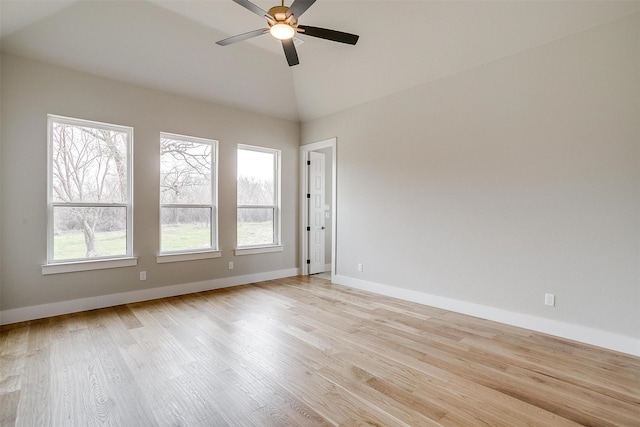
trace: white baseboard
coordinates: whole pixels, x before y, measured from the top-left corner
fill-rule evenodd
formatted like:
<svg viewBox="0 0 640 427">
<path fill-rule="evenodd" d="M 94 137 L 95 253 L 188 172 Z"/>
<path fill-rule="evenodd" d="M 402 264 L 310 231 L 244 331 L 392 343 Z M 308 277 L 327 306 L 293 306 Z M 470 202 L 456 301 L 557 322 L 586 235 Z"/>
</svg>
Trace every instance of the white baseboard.
<svg viewBox="0 0 640 427">
<path fill-rule="evenodd" d="M 331 277 L 334 283 L 379 294 L 490 320 L 617 351 L 640 357 L 640 339 L 573 324 L 515 312 L 415 291 L 338 275 Z M 235 286 L 299 275 L 299 268 L 290 269 L 217 279 L 107 295 L 39 305 L 0 311 L 0 325 L 8 324 L 118 305 Z"/>
<path fill-rule="evenodd" d="M 181 284 L 121 293 L 39 305 L 0 311 L 0 325 L 8 324 L 66 314 L 149 300 L 229 287 L 299 275 L 299 268 L 292 268 L 283 270 L 260 273 Z"/>
<path fill-rule="evenodd" d="M 429 294 L 339 275 L 332 276 L 332 282 L 342 285 L 375 293 L 417 303 L 490 320 L 588 344 L 633 355 L 640 356 L 640 339 L 573 324 L 531 315 L 524 314 L 482 305 Z"/>
</svg>

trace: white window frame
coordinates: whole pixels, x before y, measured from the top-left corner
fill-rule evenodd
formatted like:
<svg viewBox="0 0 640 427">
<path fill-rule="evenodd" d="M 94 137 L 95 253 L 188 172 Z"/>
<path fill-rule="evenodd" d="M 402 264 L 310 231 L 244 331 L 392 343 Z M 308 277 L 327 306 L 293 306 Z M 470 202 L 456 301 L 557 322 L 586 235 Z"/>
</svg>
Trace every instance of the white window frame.
<svg viewBox="0 0 640 427">
<path fill-rule="evenodd" d="M 125 126 L 48 114 L 47 119 L 47 145 L 48 149 L 47 162 L 47 262 L 42 268 L 42 275 L 133 266 L 137 265 L 137 258 L 133 256 L 133 127 Z M 53 148 L 52 131 L 54 123 L 60 123 L 72 126 L 87 127 L 125 133 L 127 137 L 127 172 L 126 201 L 122 203 L 63 202 L 54 201 L 53 192 Z M 54 207 L 126 207 L 126 254 L 121 255 L 63 260 L 54 260 Z"/>
<path fill-rule="evenodd" d="M 218 141 L 212 139 L 189 136 L 165 132 L 160 132 L 160 145 L 164 138 L 191 142 L 197 144 L 206 144 L 212 146 L 211 165 L 211 204 L 164 204 L 160 202 L 159 215 L 159 236 L 160 248 L 159 253 L 156 259 L 156 263 L 164 263 L 216 258 L 220 258 L 223 252 L 219 250 L 218 241 L 218 189 Z M 162 251 L 162 208 L 206 208 L 210 209 L 211 215 L 210 222 L 211 224 L 210 247 L 196 250 L 190 249 L 170 251 Z"/>
<path fill-rule="evenodd" d="M 243 150 L 267 153 L 275 155 L 274 174 L 274 188 L 275 192 L 273 205 L 237 205 L 236 212 L 236 246 L 235 255 L 249 255 L 272 252 L 279 252 L 284 250 L 281 244 L 281 150 L 264 147 L 241 144 L 238 143 L 237 150 Z M 243 208 L 273 209 L 274 215 L 274 242 L 269 244 L 244 245 L 240 245 L 237 239 L 238 211 Z"/>
</svg>

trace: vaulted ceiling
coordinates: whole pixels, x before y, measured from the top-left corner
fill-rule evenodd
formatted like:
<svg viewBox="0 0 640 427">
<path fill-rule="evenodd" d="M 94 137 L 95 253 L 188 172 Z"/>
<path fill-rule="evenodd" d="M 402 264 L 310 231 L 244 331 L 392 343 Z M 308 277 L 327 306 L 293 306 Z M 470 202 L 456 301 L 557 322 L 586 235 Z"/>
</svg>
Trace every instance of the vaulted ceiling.
<svg viewBox="0 0 640 427">
<path fill-rule="evenodd" d="M 301 23 L 359 34 L 361 39 L 355 47 L 300 35 L 304 43 L 297 48 L 301 64 L 294 67 L 287 66 L 280 43 L 267 34 L 251 40 L 225 47 L 217 46 L 214 41 L 266 26 L 264 20 L 229 0 L 30 0 L 0 0 L 0 48 L 4 52 L 64 66 L 93 74 L 201 99 L 270 116 L 304 122 L 470 69 L 486 63 L 554 41 L 639 11 L 640 2 L 592 1 L 424 1 L 318 0 L 301 18 Z M 279 0 L 254 0 L 255 4 L 266 10 L 277 4 Z"/>
</svg>

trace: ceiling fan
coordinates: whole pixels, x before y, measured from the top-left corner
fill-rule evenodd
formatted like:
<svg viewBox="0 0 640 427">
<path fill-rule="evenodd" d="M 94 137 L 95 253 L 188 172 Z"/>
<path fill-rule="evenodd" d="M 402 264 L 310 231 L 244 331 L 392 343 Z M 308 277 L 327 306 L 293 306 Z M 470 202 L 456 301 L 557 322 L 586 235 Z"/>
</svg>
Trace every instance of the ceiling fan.
<svg viewBox="0 0 640 427">
<path fill-rule="evenodd" d="M 275 6 L 265 11 L 248 0 L 233 0 L 233 1 L 267 20 L 268 28 L 259 29 L 224 39 L 215 43 L 221 46 L 225 46 L 242 41 L 268 33 L 281 41 L 288 64 L 292 66 L 299 65 L 299 61 L 293 38 L 297 34 L 301 34 L 347 44 L 355 45 L 359 39 L 358 35 L 317 27 L 299 25 L 298 20 L 300 16 L 314 4 L 316 0 L 294 0 L 290 7 L 285 6 L 283 0 L 281 6 Z"/>
</svg>

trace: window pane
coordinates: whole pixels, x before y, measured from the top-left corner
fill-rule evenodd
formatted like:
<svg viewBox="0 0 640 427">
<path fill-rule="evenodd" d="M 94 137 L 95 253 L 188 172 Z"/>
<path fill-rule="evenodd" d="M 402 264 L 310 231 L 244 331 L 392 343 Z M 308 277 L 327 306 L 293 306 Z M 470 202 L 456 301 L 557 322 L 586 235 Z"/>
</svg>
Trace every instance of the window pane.
<svg viewBox="0 0 640 427">
<path fill-rule="evenodd" d="M 274 208 L 238 208 L 238 246 L 242 246 L 266 244 L 274 244 Z"/>
<path fill-rule="evenodd" d="M 275 165 L 276 155 L 275 153 L 238 149 L 237 180 L 238 180 L 237 199 L 238 205 L 275 205 Z"/>
<path fill-rule="evenodd" d="M 127 207 L 54 207 L 54 234 L 53 239 L 54 247 L 53 260 L 64 260 L 110 256 L 123 256 L 127 255 L 126 216 Z"/>
<path fill-rule="evenodd" d="M 128 200 L 127 187 L 127 157 L 128 133 L 61 123 L 53 121 L 51 130 L 52 159 L 52 200 L 56 202 L 81 202 L 124 203 Z"/>
<path fill-rule="evenodd" d="M 212 208 L 166 208 L 162 207 L 161 212 L 162 229 L 161 236 L 161 252 L 207 249 L 212 248 L 211 235 L 211 224 Z"/>
<path fill-rule="evenodd" d="M 163 137 L 161 141 L 161 204 L 210 204 L 212 200 L 212 145 L 208 144 Z"/>
</svg>

